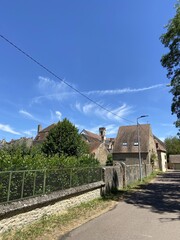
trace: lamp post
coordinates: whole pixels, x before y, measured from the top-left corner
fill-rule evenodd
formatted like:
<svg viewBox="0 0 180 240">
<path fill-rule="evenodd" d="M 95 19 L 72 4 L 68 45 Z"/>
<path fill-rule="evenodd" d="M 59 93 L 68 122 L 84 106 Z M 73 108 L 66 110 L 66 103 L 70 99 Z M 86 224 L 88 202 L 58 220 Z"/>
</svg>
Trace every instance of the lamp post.
<svg viewBox="0 0 180 240">
<path fill-rule="evenodd" d="M 137 118 L 137 128 L 138 142 L 138 148 L 139 162 L 139 167 L 140 177 L 140 181 L 142 181 L 142 164 L 141 155 L 140 140 L 139 124 L 138 120 L 141 118 L 148 117 L 148 115 L 143 115 Z"/>
</svg>

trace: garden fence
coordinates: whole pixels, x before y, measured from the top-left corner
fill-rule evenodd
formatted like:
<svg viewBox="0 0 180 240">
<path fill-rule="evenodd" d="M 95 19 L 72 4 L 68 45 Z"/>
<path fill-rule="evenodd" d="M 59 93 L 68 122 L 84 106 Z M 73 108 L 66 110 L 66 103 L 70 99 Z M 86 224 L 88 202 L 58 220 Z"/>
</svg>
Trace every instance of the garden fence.
<svg viewBox="0 0 180 240">
<path fill-rule="evenodd" d="M 0 171 L 0 203 L 4 203 L 23 199 L 37 196 L 50 193 L 54 191 L 63 190 L 95 182 L 101 181 L 103 177 L 102 174 L 102 168 L 98 167 L 94 168 L 95 167 L 88 167 L 86 168 L 65 168 L 53 170 L 44 169 L 38 170 L 29 170 L 7 171 Z"/>
</svg>

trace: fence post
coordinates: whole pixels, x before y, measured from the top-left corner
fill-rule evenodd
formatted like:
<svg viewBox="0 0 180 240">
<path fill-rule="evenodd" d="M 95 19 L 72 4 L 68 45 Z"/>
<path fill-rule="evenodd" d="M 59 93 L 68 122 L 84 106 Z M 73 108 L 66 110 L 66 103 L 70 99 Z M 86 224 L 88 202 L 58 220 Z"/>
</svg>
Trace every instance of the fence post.
<svg viewBox="0 0 180 240">
<path fill-rule="evenodd" d="M 35 195 L 36 181 L 36 172 L 35 170 L 34 175 L 33 188 L 33 197 Z"/>
<path fill-rule="evenodd" d="M 24 186 L 25 174 L 25 170 L 23 173 L 22 183 L 21 194 L 21 200 L 23 197 L 24 190 Z"/>
<path fill-rule="evenodd" d="M 72 171 L 73 169 L 71 167 L 70 172 L 70 189 L 72 185 Z"/>
<path fill-rule="evenodd" d="M 12 176 L 12 172 L 10 172 L 9 178 L 8 189 L 7 202 L 9 202 L 10 195 L 11 181 Z"/>
<path fill-rule="evenodd" d="M 46 182 L 46 170 L 44 170 L 44 175 L 43 188 L 43 194 L 45 194 Z"/>
</svg>

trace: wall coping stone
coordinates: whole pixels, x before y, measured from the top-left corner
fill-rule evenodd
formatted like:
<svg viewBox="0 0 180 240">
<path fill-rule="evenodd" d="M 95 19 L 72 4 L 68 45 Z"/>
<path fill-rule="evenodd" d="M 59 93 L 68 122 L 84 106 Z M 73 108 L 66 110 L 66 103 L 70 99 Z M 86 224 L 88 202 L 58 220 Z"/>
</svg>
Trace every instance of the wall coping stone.
<svg viewBox="0 0 180 240">
<path fill-rule="evenodd" d="M 92 183 L 76 187 L 58 191 L 43 195 L 26 199 L 21 200 L 13 202 L 1 204 L 0 207 L 0 220 L 6 218 L 11 217 L 20 213 L 29 211 L 40 207 L 49 205 L 54 203 L 60 200 L 64 199 L 87 192 L 93 190 L 104 187 L 105 185 L 104 181 L 100 181 L 98 182 Z"/>
</svg>

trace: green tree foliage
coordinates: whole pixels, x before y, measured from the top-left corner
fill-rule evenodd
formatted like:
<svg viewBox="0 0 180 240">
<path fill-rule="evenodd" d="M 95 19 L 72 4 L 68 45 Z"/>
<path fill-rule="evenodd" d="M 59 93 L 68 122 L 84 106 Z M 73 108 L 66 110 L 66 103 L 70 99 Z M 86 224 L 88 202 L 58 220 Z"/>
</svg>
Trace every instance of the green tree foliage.
<svg viewBox="0 0 180 240">
<path fill-rule="evenodd" d="M 172 137 L 166 138 L 164 142 L 165 142 L 167 153 L 168 157 L 170 154 L 180 154 L 180 139 L 177 138 L 179 137 L 174 136 L 176 137 Z"/>
<path fill-rule="evenodd" d="M 180 2 L 179 0 L 176 6 L 176 13 L 173 19 L 171 19 L 166 27 L 167 31 L 166 33 L 161 35 L 160 39 L 163 45 L 167 48 L 169 48 L 169 52 L 161 57 L 161 65 L 167 69 L 167 77 L 171 80 L 170 84 L 172 88 L 171 89 L 170 91 L 173 95 L 171 110 L 172 114 L 176 114 L 177 118 L 177 120 L 175 123 L 176 126 L 179 130 L 179 137 L 180 135 Z"/>
<path fill-rule="evenodd" d="M 113 161 L 112 154 L 108 154 L 106 164 L 106 166 L 113 166 Z"/>
<path fill-rule="evenodd" d="M 11 154 L 7 149 L 0 149 L 0 171 L 30 170 L 45 169 L 51 170 L 52 169 L 57 169 L 73 167 L 73 168 L 80 167 L 96 167 L 100 166 L 100 164 L 98 160 L 91 156 L 85 155 L 83 155 L 77 158 L 78 157 L 72 156 L 66 157 L 63 155 L 59 157 L 59 155 L 57 154 L 51 157 L 39 152 L 39 148 L 37 151 L 37 149 L 33 147 L 27 155 L 23 155 L 19 150 L 12 155 Z"/>
<path fill-rule="evenodd" d="M 78 157 L 85 153 L 87 153 L 87 149 L 88 149 L 86 144 L 82 139 L 79 133 L 78 134 L 78 129 L 68 120 L 66 118 L 62 121 L 57 123 L 50 131 L 45 141 L 42 146 L 42 151 L 48 156 L 53 156 L 57 154 L 60 156 L 64 155 L 67 156 L 74 156 Z"/>
</svg>

